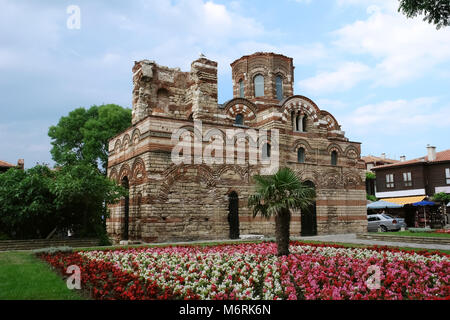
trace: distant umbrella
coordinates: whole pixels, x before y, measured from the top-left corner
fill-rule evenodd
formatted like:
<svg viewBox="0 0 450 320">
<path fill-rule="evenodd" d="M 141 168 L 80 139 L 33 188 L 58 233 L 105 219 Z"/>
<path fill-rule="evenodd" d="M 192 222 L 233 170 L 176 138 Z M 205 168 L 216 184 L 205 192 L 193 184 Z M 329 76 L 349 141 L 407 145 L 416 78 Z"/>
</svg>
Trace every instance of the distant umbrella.
<svg viewBox="0 0 450 320">
<path fill-rule="evenodd" d="M 401 205 L 393 203 L 380 200 L 379 201 L 373 202 L 367 205 L 367 209 L 388 209 L 401 208 L 404 206 L 402 205 Z"/>
<path fill-rule="evenodd" d="M 435 202 L 427 201 L 421 201 L 419 202 L 413 203 L 413 206 L 423 206 L 424 208 L 424 214 L 425 228 L 426 226 L 426 212 L 425 207 L 428 206 L 433 206 L 437 204 Z"/>
<path fill-rule="evenodd" d="M 438 205 L 434 202 L 428 201 L 422 201 L 414 203 L 411 205 L 416 206 L 433 206 Z"/>
</svg>

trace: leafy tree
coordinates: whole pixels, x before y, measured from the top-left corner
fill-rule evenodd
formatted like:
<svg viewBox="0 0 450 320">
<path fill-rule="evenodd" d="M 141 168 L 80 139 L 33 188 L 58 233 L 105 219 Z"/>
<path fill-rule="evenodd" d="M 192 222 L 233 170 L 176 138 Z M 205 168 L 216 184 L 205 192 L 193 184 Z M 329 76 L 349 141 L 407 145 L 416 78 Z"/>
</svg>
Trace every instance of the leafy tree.
<svg viewBox="0 0 450 320">
<path fill-rule="evenodd" d="M 105 231 L 104 224 L 105 220 L 108 216 L 106 205 L 117 202 L 121 196 L 125 196 L 127 191 L 113 181 L 101 174 L 97 168 L 92 165 L 83 163 L 70 166 L 65 166 L 59 169 L 54 182 L 49 186 L 54 198 L 55 211 L 59 213 L 57 223 L 59 227 L 72 230 L 79 236 L 83 237 L 92 236 L 103 236 Z"/>
<path fill-rule="evenodd" d="M 375 180 L 376 178 L 376 174 L 370 171 L 366 171 L 366 180 Z"/>
<path fill-rule="evenodd" d="M 106 204 L 117 202 L 120 198 L 126 194 L 126 190 L 116 184 L 101 173 L 98 168 L 86 163 L 82 163 L 51 170 L 45 166 L 40 165 L 24 171 L 13 168 L 0 175 L 0 233 L 14 239 L 22 239 L 41 238 L 45 237 L 55 228 L 62 231 L 71 230 L 78 236 L 84 237 L 93 236 L 101 238 L 105 236 L 104 222 L 107 215 Z"/>
<path fill-rule="evenodd" d="M 409 18 L 424 14 L 425 16 L 423 20 L 431 23 L 435 24 L 437 29 L 450 25 L 450 0 L 399 0 L 400 2 L 399 8 L 398 10 L 404 14 Z"/>
<path fill-rule="evenodd" d="M 278 250 L 278 256 L 289 255 L 289 234 L 291 215 L 291 210 L 301 209 L 303 214 L 308 214 L 306 211 L 313 202 L 315 197 L 315 191 L 301 182 L 292 170 L 288 168 L 280 168 L 276 174 L 267 176 L 263 176 L 257 175 L 253 177 L 256 189 L 256 193 L 250 196 L 248 201 L 249 207 L 253 207 L 253 216 L 255 217 L 258 213 L 267 218 L 275 216 L 276 239 Z"/>
<path fill-rule="evenodd" d="M 129 127 L 131 122 L 131 110 L 112 104 L 93 106 L 87 110 L 84 108 L 78 108 L 70 112 L 68 116 L 61 117 L 57 125 L 49 128 L 48 134 L 52 140 L 52 147 L 51 152 L 53 160 L 59 165 L 71 165 L 82 162 L 92 164 L 96 166 L 100 165 L 104 174 L 106 173 L 108 154 L 108 140 L 117 134 Z"/>
<path fill-rule="evenodd" d="M 54 178 L 54 173 L 47 166 L 39 165 L 35 167 L 25 171 L 13 168 L 0 175 L 0 231 L 9 238 L 15 238 L 19 239 L 28 238 L 40 238 L 47 235 L 54 227 L 54 222 L 56 214 L 53 205 L 54 197 L 50 190 L 50 186 Z"/>
<path fill-rule="evenodd" d="M 446 205 L 450 202 L 450 194 L 449 194 L 442 192 L 441 193 L 437 193 L 432 197 L 433 201 L 440 202 L 441 202 Z"/>
</svg>

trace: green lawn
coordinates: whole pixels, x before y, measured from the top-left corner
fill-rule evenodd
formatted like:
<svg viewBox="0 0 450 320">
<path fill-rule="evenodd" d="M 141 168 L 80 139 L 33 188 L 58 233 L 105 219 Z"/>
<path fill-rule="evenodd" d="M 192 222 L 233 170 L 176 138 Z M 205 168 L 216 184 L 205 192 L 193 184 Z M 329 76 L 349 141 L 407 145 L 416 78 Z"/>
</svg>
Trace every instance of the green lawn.
<svg viewBox="0 0 450 320">
<path fill-rule="evenodd" d="M 402 236 L 425 237 L 444 238 L 450 238 L 450 234 L 441 233 L 425 232 L 417 232 L 403 231 L 400 231 L 396 232 L 383 232 L 377 233 L 383 235 Z"/>
<path fill-rule="evenodd" d="M 77 300 L 84 299 L 76 292 L 68 289 L 65 283 L 58 274 L 52 271 L 46 263 L 38 259 L 30 252 L 16 252 L 0 252 L 0 300 Z"/>
</svg>

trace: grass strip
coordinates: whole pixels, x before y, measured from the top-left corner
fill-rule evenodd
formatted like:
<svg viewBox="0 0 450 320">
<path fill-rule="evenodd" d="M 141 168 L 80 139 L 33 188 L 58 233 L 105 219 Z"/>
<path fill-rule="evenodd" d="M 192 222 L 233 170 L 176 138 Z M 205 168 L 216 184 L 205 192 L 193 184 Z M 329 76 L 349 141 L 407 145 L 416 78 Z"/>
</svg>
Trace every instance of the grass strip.
<svg viewBox="0 0 450 320">
<path fill-rule="evenodd" d="M 83 299 L 76 291 L 68 289 L 65 283 L 58 274 L 53 271 L 49 265 L 35 257 L 32 252 L 16 251 L 11 251 L 7 252 L 0 252 L 0 300 L 79 300 Z"/>
</svg>

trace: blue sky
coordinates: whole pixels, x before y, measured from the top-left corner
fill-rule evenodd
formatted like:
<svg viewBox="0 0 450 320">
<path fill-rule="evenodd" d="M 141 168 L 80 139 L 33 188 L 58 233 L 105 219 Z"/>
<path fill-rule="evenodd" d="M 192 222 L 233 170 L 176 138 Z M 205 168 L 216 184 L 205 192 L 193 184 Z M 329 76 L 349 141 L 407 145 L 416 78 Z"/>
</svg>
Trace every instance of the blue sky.
<svg viewBox="0 0 450 320">
<path fill-rule="evenodd" d="M 335 116 L 350 140 L 362 142 L 362 155 L 385 153 L 394 159 L 404 155 L 409 159 L 425 155 L 427 144 L 435 145 L 439 151 L 450 148 L 450 28 L 438 30 L 421 19 L 407 19 L 397 11 L 398 0 L 281 0 L 275 1 L 245 0 L 239 1 L 203 0 L 94 1 L 90 0 L 50 1 L 0 0 L 0 159 L 14 163 L 23 157 L 27 168 L 39 162 L 52 164 L 48 128 L 74 108 L 111 102 L 131 108 L 132 75 L 130 71 L 135 60 L 149 59 L 163 65 L 189 70 L 190 63 L 202 53 L 219 63 L 219 104 L 232 97 L 230 63 L 241 56 L 259 51 L 271 51 L 293 57 L 295 66 L 295 93 L 307 96 Z M 67 8 L 70 4 L 80 6 L 81 24 L 79 30 L 67 29 Z"/>
</svg>

